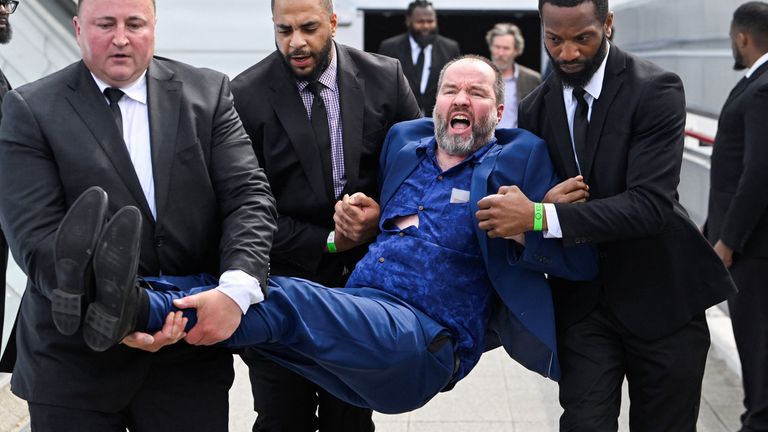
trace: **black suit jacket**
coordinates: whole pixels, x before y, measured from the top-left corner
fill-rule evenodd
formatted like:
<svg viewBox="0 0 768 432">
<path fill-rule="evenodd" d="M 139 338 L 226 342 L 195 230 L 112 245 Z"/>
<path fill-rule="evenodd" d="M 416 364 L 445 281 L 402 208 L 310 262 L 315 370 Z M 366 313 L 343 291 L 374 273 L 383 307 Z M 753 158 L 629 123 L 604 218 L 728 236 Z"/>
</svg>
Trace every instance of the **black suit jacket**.
<svg viewBox="0 0 768 432">
<path fill-rule="evenodd" d="M 139 207 L 143 216 L 139 273 L 146 275 L 179 275 L 207 272 L 217 274 L 222 269 L 242 269 L 265 283 L 268 269 L 268 253 L 274 229 L 274 203 L 263 171 L 259 169 L 251 144 L 235 111 L 227 78 L 218 72 L 195 68 L 166 59 L 154 58 L 147 73 L 150 133 L 158 221 L 153 220 L 125 145 L 114 122 L 107 103 L 85 65 L 79 61 L 54 74 L 9 92 L 2 107 L 5 118 L 0 128 L 0 218 L 16 261 L 29 277 L 20 312 L 17 338 L 18 358 L 12 379 L 12 391 L 29 402 L 112 412 L 122 409 L 141 388 L 154 363 L 193 362 L 209 365 L 211 374 L 232 372 L 230 354 L 217 348 L 196 348 L 181 343 L 152 354 L 120 345 L 100 354 L 87 349 L 80 334 L 62 337 L 53 325 L 49 297 L 56 286 L 53 245 L 56 230 L 69 205 L 89 186 L 99 185 L 109 194 L 109 214 L 128 204 Z"/>
<path fill-rule="evenodd" d="M 331 167 L 323 165 L 307 113 L 299 94 L 296 81 L 279 53 L 275 52 L 234 79 L 232 84 L 236 108 L 254 145 L 259 162 L 266 172 L 277 202 L 279 226 L 271 253 L 272 274 L 302 277 L 332 286 L 342 285 L 350 271 L 368 247 L 359 247 L 345 253 L 329 254 L 323 252 L 327 236 L 334 227 L 333 217 L 335 201 L 329 181 Z M 378 162 L 382 144 L 389 127 L 397 122 L 419 117 L 418 107 L 397 61 L 381 56 L 367 53 L 335 43 L 338 59 L 337 76 L 343 133 L 344 159 L 347 181 L 344 193 L 362 192 L 374 198 L 378 197 L 377 179 L 379 170 Z"/>
<path fill-rule="evenodd" d="M 432 53 L 432 64 L 424 94 L 420 94 L 420 89 L 416 86 L 419 71 L 414 67 L 408 33 L 404 33 L 384 40 L 377 51 L 381 54 L 398 59 L 402 65 L 406 77 L 413 93 L 416 97 L 425 116 L 431 117 L 436 100 L 438 79 L 440 72 L 446 63 L 460 55 L 460 49 L 458 43 L 451 39 L 438 35 L 433 44 Z"/>
<path fill-rule="evenodd" d="M 725 244 L 733 249 L 737 256 L 768 258 L 768 194 L 765 189 L 768 184 L 768 122 L 765 117 L 768 110 L 768 64 L 763 64 L 749 78 L 739 82 L 727 99 L 721 112 L 711 160 L 711 174 L 707 230 L 707 235 L 712 244 L 722 239 Z"/>
<path fill-rule="evenodd" d="M 670 334 L 708 307 L 721 301 L 735 290 L 726 270 L 679 203 L 676 192 L 682 157 L 685 115 L 685 103 L 682 83 L 677 76 L 611 45 L 601 96 L 593 104 L 586 151 L 580 158 L 582 172 L 590 189 L 590 200 L 586 203 L 556 205 L 565 245 L 595 243 L 599 250 L 601 269 L 599 280 L 593 283 L 582 284 L 552 279 L 558 323 L 567 326 L 590 312 L 600 301 L 604 301 L 627 328 L 640 337 L 652 339 Z M 573 153 L 563 98 L 561 82 L 556 73 L 552 75 L 521 104 L 519 125 L 541 136 L 547 141 L 558 175 L 567 179 L 579 174 Z"/>
</svg>

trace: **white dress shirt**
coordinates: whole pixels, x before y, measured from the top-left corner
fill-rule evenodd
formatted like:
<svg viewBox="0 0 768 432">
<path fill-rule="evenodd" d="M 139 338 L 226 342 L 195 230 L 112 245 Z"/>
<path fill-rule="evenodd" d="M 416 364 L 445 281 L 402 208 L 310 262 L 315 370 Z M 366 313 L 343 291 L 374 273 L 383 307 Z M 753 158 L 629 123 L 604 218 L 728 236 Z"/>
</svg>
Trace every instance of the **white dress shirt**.
<svg viewBox="0 0 768 432">
<path fill-rule="evenodd" d="M 423 66 L 421 83 L 420 88 L 420 93 L 424 94 L 426 90 L 427 82 L 428 81 L 432 65 L 432 55 L 433 44 L 430 44 L 424 48 L 424 66 Z M 412 62 L 415 66 L 417 62 L 419 54 L 422 49 L 412 36 L 409 35 L 409 40 L 411 48 Z M 424 115 L 432 115 L 430 113 Z"/>
<path fill-rule="evenodd" d="M 605 71 L 610 50 L 610 43 L 607 43 L 607 53 L 600 66 L 589 81 L 584 87 L 586 94 L 584 95 L 589 107 L 587 119 L 591 119 L 592 107 L 595 100 L 599 99 L 602 91 Z M 573 87 L 563 86 L 563 93 L 572 147 L 579 171 L 581 172 L 580 164 L 575 149 L 575 145 L 573 139 L 573 122 L 577 106 L 577 102 L 573 94 Z M 554 204 L 550 203 L 545 203 L 544 208 L 547 220 L 547 231 L 543 234 L 547 238 L 562 238 L 563 236 L 561 228 Z"/>
<path fill-rule="evenodd" d="M 747 77 L 745 78 L 750 78 L 753 73 L 761 66 L 767 62 L 768 62 L 768 53 L 766 53 L 763 55 L 757 60 L 755 62 L 747 71 L 745 75 Z"/>
<path fill-rule="evenodd" d="M 118 102 L 121 112 L 123 127 L 123 138 L 126 145 L 137 176 L 153 218 L 157 219 L 157 215 L 155 195 L 147 98 L 146 70 L 135 82 L 120 88 L 125 94 Z M 250 305 L 264 301 L 264 296 L 257 279 L 241 270 L 227 270 L 221 275 L 217 289 L 233 300 L 239 307 L 244 314 Z M 92 74 L 92 75 L 102 94 L 105 89 L 110 86 Z M 104 96 L 105 103 L 109 104 L 109 100 Z"/>
</svg>

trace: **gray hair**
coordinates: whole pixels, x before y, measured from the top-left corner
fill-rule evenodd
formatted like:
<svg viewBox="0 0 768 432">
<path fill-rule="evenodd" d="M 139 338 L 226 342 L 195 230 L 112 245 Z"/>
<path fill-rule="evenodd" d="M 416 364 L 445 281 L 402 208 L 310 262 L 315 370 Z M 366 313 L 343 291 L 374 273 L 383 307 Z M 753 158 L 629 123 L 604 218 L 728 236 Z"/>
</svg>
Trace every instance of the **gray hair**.
<svg viewBox="0 0 768 432">
<path fill-rule="evenodd" d="M 492 61 L 485 57 L 472 54 L 468 54 L 456 58 L 450 61 L 444 66 L 440 72 L 437 89 L 438 89 L 438 93 L 442 87 L 445 71 L 456 62 L 467 59 L 481 62 L 487 64 L 493 71 L 495 75 L 494 90 L 497 105 L 504 103 L 504 99 L 505 87 L 501 73 L 499 69 Z"/>
<path fill-rule="evenodd" d="M 511 23 L 497 23 L 493 28 L 486 33 L 486 39 L 489 49 L 493 43 L 493 39 L 498 36 L 513 35 L 515 50 L 518 56 L 522 55 L 525 47 L 525 42 L 521 31 L 518 26 Z"/>
</svg>

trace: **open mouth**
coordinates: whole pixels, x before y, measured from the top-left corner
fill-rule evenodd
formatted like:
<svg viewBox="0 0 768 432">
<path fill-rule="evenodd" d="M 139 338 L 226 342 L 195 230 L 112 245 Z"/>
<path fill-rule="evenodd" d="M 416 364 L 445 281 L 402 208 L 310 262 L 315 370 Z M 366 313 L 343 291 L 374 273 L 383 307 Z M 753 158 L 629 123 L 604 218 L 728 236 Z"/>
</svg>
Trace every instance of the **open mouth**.
<svg viewBox="0 0 768 432">
<path fill-rule="evenodd" d="M 467 130 L 471 127 L 471 123 L 470 119 L 467 115 L 460 113 L 456 113 L 451 116 L 450 121 L 450 128 L 456 132 L 461 133 Z"/>
<path fill-rule="evenodd" d="M 296 52 L 298 53 L 290 54 L 289 57 L 290 61 L 294 66 L 299 67 L 303 67 L 309 65 L 312 57 L 309 53 Z"/>
</svg>

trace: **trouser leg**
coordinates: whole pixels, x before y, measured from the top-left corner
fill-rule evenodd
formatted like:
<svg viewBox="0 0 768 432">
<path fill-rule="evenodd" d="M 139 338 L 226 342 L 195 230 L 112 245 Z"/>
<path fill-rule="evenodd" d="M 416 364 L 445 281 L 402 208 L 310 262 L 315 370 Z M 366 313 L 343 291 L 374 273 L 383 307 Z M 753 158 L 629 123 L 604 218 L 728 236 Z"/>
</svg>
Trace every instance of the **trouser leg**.
<svg viewBox="0 0 768 432">
<path fill-rule="evenodd" d="M 28 407 L 30 415 L 30 427 L 33 432 L 67 432 L 71 431 L 86 432 L 126 432 L 127 417 L 122 413 L 109 413 L 33 403 L 29 403 Z"/>
<path fill-rule="evenodd" d="M 433 352 L 428 348 L 433 339 L 446 333 L 446 329 L 422 313 L 395 298 L 373 289 L 330 289 L 302 279 L 275 277 L 270 280 L 270 295 L 265 301 L 250 307 L 233 336 L 222 344 L 231 347 L 256 346 L 275 361 L 309 379 L 346 402 L 386 413 L 408 411 L 422 406 L 449 382 L 454 370 L 453 344 L 448 343 Z M 187 310 L 184 315 L 190 317 L 189 327 L 194 324 L 194 312 Z M 167 291 L 165 297 L 181 296 L 185 293 Z M 150 295 L 150 316 L 155 303 Z"/>
<path fill-rule="evenodd" d="M 583 319 L 558 333 L 558 346 L 562 375 L 559 385 L 559 395 L 560 403 L 564 411 L 560 419 L 560 430 L 564 432 L 615 432 L 618 428 L 618 418 L 621 402 L 621 393 L 625 372 L 625 357 L 620 332 L 616 331 L 615 325 L 609 314 L 601 306 Z"/>
<path fill-rule="evenodd" d="M 768 260 L 755 258 L 736 258 L 730 271 L 739 292 L 729 299 L 728 304 L 735 340 L 741 363 L 745 412 L 741 415 L 742 432 L 768 431 L 768 348 L 768 291 L 764 277 L 765 270 L 768 266 Z"/>
<path fill-rule="evenodd" d="M 627 379 L 629 387 L 630 407 L 629 420 L 631 432 L 695 432 L 701 397 L 702 382 L 708 349 L 710 344 L 709 332 L 704 314 L 702 313 L 676 332 L 656 340 L 646 340 L 630 335 L 624 339 L 627 353 Z"/>
</svg>

